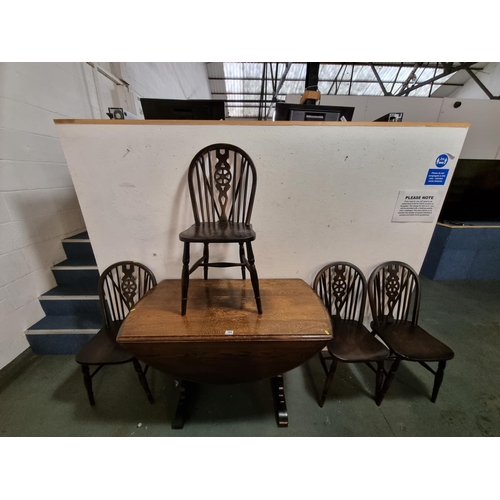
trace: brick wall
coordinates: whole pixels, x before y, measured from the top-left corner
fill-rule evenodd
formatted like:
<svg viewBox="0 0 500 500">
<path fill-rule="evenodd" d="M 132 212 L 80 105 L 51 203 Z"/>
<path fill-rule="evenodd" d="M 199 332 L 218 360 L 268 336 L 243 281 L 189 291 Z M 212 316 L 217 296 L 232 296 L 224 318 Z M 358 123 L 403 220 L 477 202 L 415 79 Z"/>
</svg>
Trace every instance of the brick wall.
<svg viewBox="0 0 500 500">
<path fill-rule="evenodd" d="M 54 118 L 100 118 L 93 69 L 87 63 L 0 63 L 0 345 L 0 369 L 28 347 L 24 331 L 44 316 L 37 297 L 56 285 L 49 267 L 65 259 L 61 242 L 62 238 L 84 231 L 85 225 L 53 121 Z M 211 98 L 204 63 L 99 63 L 103 68 L 130 83 L 130 90 L 143 97 L 188 98 Z M 99 73 L 98 78 L 103 106 L 127 107 L 125 92 L 109 79 Z"/>
</svg>

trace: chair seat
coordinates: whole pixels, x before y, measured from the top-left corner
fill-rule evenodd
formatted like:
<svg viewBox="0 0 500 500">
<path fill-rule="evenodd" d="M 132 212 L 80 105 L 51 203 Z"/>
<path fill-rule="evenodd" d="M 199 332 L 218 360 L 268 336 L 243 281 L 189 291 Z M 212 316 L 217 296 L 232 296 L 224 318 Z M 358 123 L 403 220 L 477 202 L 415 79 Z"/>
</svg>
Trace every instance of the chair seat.
<svg viewBox="0 0 500 500">
<path fill-rule="evenodd" d="M 380 361 L 385 359 L 389 356 L 390 352 L 387 348 L 372 335 L 367 328 L 355 321 L 338 321 L 333 323 L 333 338 L 327 345 L 328 350 L 331 355 L 343 362 L 353 362 Z"/>
<path fill-rule="evenodd" d="M 209 223 L 201 223 L 198 225 L 194 224 L 188 229 L 180 233 L 179 237 L 181 241 L 186 242 L 224 243 L 254 241 L 257 235 L 253 230 L 251 224 L 237 223 L 229 222 L 225 223 L 221 222 L 211 222 Z"/>
<path fill-rule="evenodd" d="M 109 328 L 105 326 L 88 342 L 78 351 L 75 358 L 77 363 L 93 365 L 110 364 L 119 364 L 131 361 L 134 357 L 131 353 L 127 351 L 115 341 L 122 321 L 116 321 L 111 323 Z"/>
<path fill-rule="evenodd" d="M 442 361 L 451 360 L 454 356 L 454 352 L 447 346 L 428 333 L 422 328 L 418 326 L 414 326 L 410 321 L 396 321 L 392 323 L 385 323 L 380 326 L 375 328 L 374 330 L 396 355 L 407 360 L 418 361 Z"/>
</svg>

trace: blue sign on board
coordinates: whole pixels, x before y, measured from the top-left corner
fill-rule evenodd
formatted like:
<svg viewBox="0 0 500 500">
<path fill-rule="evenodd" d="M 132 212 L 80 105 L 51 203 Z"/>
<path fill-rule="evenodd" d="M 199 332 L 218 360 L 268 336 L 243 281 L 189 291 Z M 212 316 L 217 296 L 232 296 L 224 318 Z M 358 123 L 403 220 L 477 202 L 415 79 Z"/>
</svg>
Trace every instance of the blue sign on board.
<svg viewBox="0 0 500 500">
<path fill-rule="evenodd" d="M 448 162 L 449 158 L 447 154 L 441 154 L 436 158 L 435 165 L 439 168 L 445 167 Z"/>
<path fill-rule="evenodd" d="M 424 185 L 444 185 L 449 171 L 448 169 L 443 170 L 435 169 L 429 169 Z"/>
</svg>

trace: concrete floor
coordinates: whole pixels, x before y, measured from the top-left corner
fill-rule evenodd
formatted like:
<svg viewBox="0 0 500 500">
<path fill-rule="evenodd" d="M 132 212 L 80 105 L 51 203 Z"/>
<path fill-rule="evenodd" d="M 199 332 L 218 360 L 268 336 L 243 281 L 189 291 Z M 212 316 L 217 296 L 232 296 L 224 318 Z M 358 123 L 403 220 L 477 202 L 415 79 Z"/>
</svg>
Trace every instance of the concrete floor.
<svg viewBox="0 0 500 500">
<path fill-rule="evenodd" d="M 366 366 L 340 364 L 329 396 L 322 410 L 316 403 L 324 381 L 324 375 L 317 357 L 285 375 L 285 388 L 290 421 L 288 428 L 278 428 L 275 423 L 274 410 L 269 381 L 240 385 L 217 386 L 203 385 L 198 387 L 189 418 L 183 430 L 172 430 L 170 426 L 179 394 L 173 378 L 155 370 L 149 370 L 148 379 L 157 403 L 149 404 L 131 365 L 106 367 L 94 378 L 95 407 L 89 407 L 80 370 L 72 356 L 37 356 L 27 351 L 0 372 L 0 436 L 496 436 L 500 435 L 500 282 L 468 281 L 434 282 L 422 277 L 421 325 L 455 351 L 455 359 L 448 363 L 442 387 L 436 405 L 429 401 L 434 376 L 418 364 L 403 363 L 381 407 L 376 406 L 373 399 L 374 375 Z"/>
</svg>

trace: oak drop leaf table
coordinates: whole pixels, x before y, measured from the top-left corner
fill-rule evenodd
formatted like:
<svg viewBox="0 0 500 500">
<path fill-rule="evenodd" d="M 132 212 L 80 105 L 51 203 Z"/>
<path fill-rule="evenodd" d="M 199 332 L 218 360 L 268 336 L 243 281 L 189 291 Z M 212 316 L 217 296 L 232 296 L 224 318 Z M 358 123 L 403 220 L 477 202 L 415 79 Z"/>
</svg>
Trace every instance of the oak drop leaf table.
<svg viewBox="0 0 500 500">
<path fill-rule="evenodd" d="M 271 378 L 276 409 L 278 426 L 286 426 L 288 422 L 282 374 L 298 366 L 321 350 L 332 339 L 330 318 L 321 300 L 302 279 L 261 279 L 260 286 L 264 315 L 257 314 L 253 289 L 249 280 L 224 280 L 189 280 L 189 312 L 184 316 L 180 315 L 181 280 L 164 280 L 142 298 L 131 311 L 120 328 L 117 341 L 141 360 L 181 381 L 181 394 L 172 428 L 182 428 L 185 419 L 187 391 L 191 383 L 243 383 Z"/>
</svg>

